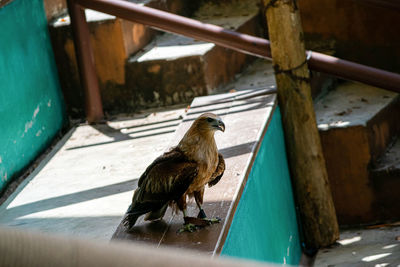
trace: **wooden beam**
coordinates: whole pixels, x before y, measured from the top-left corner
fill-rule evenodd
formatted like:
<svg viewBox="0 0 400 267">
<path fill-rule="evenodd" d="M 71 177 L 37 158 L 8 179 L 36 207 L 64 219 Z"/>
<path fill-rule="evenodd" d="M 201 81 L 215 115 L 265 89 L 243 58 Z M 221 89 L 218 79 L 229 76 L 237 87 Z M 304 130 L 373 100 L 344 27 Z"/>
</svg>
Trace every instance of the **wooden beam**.
<svg viewBox="0 0 400 267">
<path fill-rule="evenodd" d="M 311 95 L 309 72 L 307 64 L 303 35 L 298 8 L 295 0 L 263 0 L 264 8 L 267 20 L 271 45 L 271 50 L 278 89 L 278 98 L 281 109 L 288 154 L 295 194 L 300 211 L 301 221 L 305 244 L 308 249 L 316 249 L 333 244 L 339 237 L 339 231 L 333 202 L 316 122 Z"/>
</svg>

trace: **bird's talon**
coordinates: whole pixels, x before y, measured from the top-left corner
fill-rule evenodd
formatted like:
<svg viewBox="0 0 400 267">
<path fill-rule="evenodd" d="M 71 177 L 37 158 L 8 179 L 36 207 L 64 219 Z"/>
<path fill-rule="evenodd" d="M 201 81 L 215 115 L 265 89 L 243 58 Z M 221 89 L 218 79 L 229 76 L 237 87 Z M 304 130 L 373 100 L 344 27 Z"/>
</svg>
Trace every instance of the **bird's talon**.
<svg viewBox="0 0 400 267">
<path fill-rule="evenodd" d="M 199 218 L 203 219 L 207 218 L 207 217 L 203 209 L 201 209 L 198 214 L 197 218 Z"/>
<path fill-rule="evenodd" d="M 184 224 L 180 229 L 178 229 L 177 233 L 179 234 L 184 232 L 188 232 L 192 233 L 196 231 L 197 229 L 196 225 L 190 223 L 186 223 L 188 224 Z"/>
<path fill-rule="evenodd" d="M 218 217 L 214 217 L 216 218 L 209 218 L 211 219 L 205 218 L 204 220 L 208 222 L 209 225 L 216 224 L 216 223 L 220 223 L 221 219 Z"/>
</svg>

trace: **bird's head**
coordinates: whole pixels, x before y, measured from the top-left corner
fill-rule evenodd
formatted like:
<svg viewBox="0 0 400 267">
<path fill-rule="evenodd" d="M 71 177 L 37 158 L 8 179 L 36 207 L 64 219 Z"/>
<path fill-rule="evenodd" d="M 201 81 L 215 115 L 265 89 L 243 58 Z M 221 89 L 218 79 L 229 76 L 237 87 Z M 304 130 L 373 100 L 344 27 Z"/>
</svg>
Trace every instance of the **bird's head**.
<svg viewBox="0 0 400 267">
<path fill-rule="evenodd" d="M 220 117 L 212 113 L 204 113 L 196 119 L 195 123 L 198 129 L 204 131 L 208 131 L 213 133 L 218 130 L 222 131 L 223 133 L 225 130 L 225 125 L 223 121 L 222 121 Z"/>
<path fill-rule="evenodd" d="M 216 115 L 212 113 L 204 113 L 195 120 L 182 139 L 178 145 L 179 148 L 183 151 L 190 154 L 195 153 L 198 149 L 199 140 L 205 140 L 209 142 L 215 146 L 214 137 L 214 133 L 219 130 L 223 132 L 225 131 L 225 125 L 221 119 L 221 118 Z M 205 147 L 201 148 L 205 150 Z"/>
</svg>

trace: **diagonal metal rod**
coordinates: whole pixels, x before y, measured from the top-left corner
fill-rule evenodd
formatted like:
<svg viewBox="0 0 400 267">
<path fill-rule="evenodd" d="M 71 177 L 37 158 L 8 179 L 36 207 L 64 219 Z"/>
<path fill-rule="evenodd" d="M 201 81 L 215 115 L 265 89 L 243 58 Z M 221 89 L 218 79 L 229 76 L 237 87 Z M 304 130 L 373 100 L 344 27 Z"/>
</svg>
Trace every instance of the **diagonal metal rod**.
<svg viewBox="0 0 400 267">
<path fill-rule="evenodd" d="M 161 30 L 184 35 L 197 39 L 214 43 L 221 46 L 256 56 L 267 58 L 271 58 L 270 47 L 270 42 L 265 39 L 225 29 L 215 25 L 203 23 L 195 20 L 155 9 L 135 4 L 127 1 L 115 0 L 76 0 L 77 3 L 83 7 L 114 15 L 127 20 L 147 25 Z M 393 91 L 400 92 L 400 75 L 337 58 L 320 53 L 308 51 L 308 65 L 310 69 L 330 74 L 344 79 L 358 81 Z"/>
<path fill-rule="evenodd" d="M 229 48 L 257 56 L 271 58 L 268 40 L 249 35 L 243 34 L 220 27 L 215 25 L 203 23 L 199 21 L 149 7 L 143 6 L 126 1 L 116 0 L 77 0 L 76 2 L 83 7 L 107 13 L 130 21 L 147 25 L 164 31 L 180 34 L 201 40 L 211 42 Z"/>
<path fill-rule="evenodd" d="M 99 85 L 94 65 L 94 59 L 93 52 L 90 40 L 90 34 L 84 10 L 77 5 L 75 0 L 67 0 L 68 8 L 71 20 L 71 24 L 74 38 L 74 42 L 77 61 L 79 68 L 80 79 L 84 90 L 85 100 L 85 109 L 87 121 L 90 123 L 101 121 L 104 117 Z"/>
<path fill-rule="evenodd" d="M 187 36 L 200 40 L 214 43 L 221 46 L 256 56 L 271 59 L 270 44 L 269 40 L 225 29 L 216 25 L 208 24 L 195 20 L 163 11 L 120 0 L 68 0 L 72 26 L 74 31 L 76 48 L 80 70 L 81 79 L 83 83 L 86 95 L 86 110 L 89 123 L 102 120 L 103 114 L 98 82 L 95 74 L 93 54 L 90 44 L 88 26 L 82 9 L 88 8 L 119 17 L 130 21 L 147 25 L 157 29 Z M 400 75 L 398 74 L 370 67 L 312 51 L 307 51 L 307 61 L 309 69 L 333 75 L 343 79 L 357 81 L 400 93 Z"/>
</svg>

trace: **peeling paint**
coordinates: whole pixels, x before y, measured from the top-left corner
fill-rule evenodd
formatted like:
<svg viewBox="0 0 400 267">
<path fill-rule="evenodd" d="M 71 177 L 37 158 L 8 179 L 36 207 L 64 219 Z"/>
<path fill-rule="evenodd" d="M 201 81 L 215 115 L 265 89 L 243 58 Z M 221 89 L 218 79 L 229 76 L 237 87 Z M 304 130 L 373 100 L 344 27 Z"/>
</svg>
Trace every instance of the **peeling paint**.
<svg viewBox="0 0 400 267">
<path fill-rule="evenodd" d="M 51 107 L 52 103 L 50 98 L 47 104 L 48 107 Z"/>
<path fill-rule="evenodd" d="M 35 119 L 38 114 L 40 110 L 40 105 L 38 105 L 36 109 L 34 111 L 32 118 L 33 119 L 25 124 L 25 128 L 24 132 L 21 137 L 24 137 L 25 136 L 25 132 L 26 134 L 33 126 Z"/>
<path fill-rule="evenodd" d="M 0 163 L 2 163 L 2 157 L 0 155 Z"/>
<path fill-rule="evenodd" d="M 33 118 L 37 118 L 36 117 L 40 110 L 40 109 L 39 105 L 34 111 Z"/>
<path fill-rule="evenodd" d="M 42 131 L 43 130 L 39 130 L 36 134 L 37 138 L 38 137 L 41 135 Z"/>
<path fill-rule="evenodd" d="M 25 124 L 25 129 L 24 133 L 27 133 L 29 129 L 31 129 L 33 125 L 33 121 L 30 121 Z"/>
<path fill-rule="evenodd" d="M 6 182 L 8 178 L 7 176 L 7 172 L 5 172 L 4 176 L 2 178 L 2 182 Z"/>
</svg>

